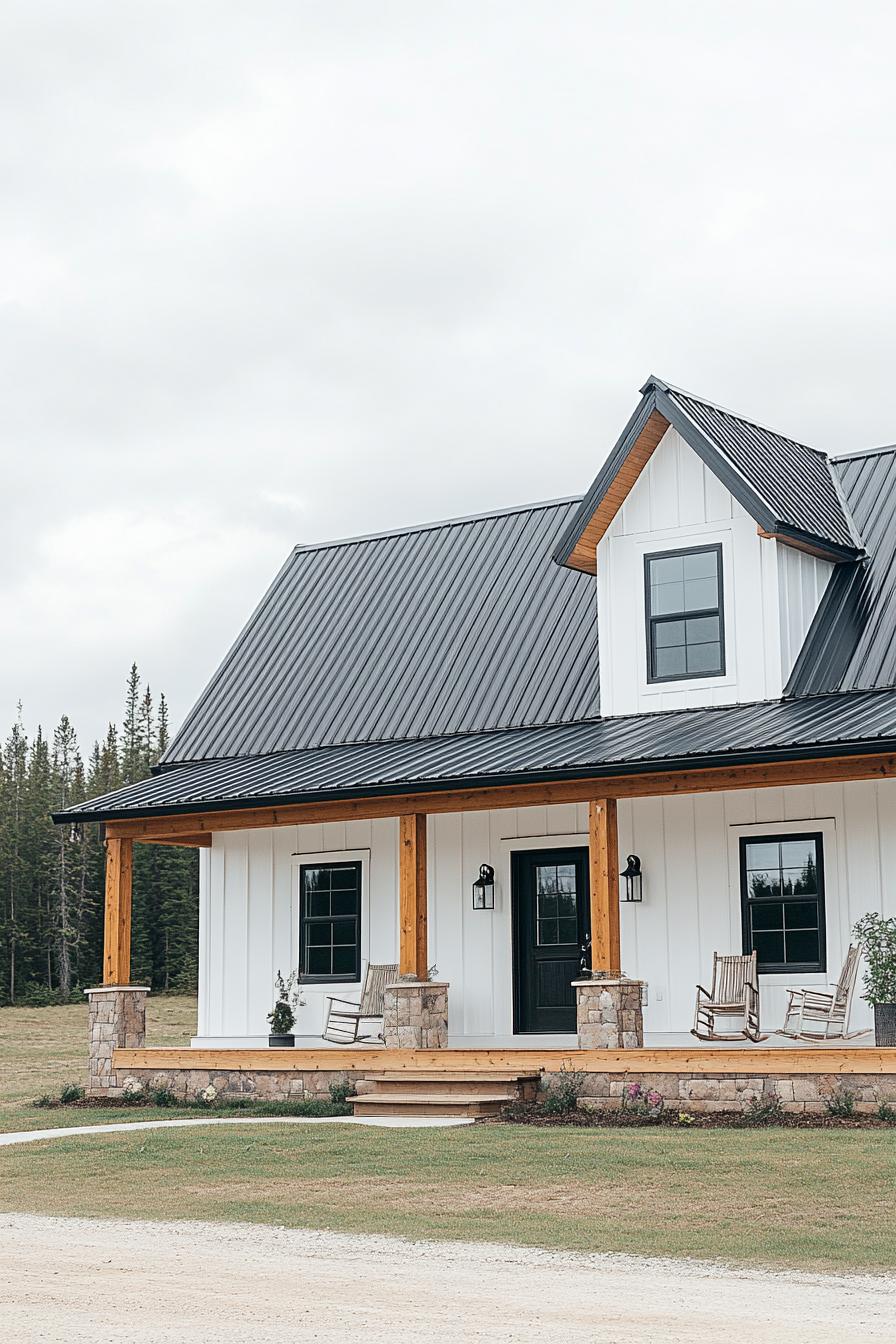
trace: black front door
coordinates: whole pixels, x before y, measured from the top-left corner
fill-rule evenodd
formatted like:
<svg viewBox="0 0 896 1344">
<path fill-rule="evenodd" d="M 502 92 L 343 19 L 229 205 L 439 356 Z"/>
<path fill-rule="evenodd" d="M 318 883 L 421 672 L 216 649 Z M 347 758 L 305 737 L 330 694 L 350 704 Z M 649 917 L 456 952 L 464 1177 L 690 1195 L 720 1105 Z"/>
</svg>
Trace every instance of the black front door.
<svg viewBox="0 0 896 1344">
<path fill-rule="evenodd" d="M 588 848 L 562 848 L 546 850 L 517 852 L 512 855 L 515 989 L 515 1032 L 574 1033 L 576 1029 L 575 991 L 571 987 L 580 970 L 580 949 L 589 930 L 588 867 Z"/>
</svg>

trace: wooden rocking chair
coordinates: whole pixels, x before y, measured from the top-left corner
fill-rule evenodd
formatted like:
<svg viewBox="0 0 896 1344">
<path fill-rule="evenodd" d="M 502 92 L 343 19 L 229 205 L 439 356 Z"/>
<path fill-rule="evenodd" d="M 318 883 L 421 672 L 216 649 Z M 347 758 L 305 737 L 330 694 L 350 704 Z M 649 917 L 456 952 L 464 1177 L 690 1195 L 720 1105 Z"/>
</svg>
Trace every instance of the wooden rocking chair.
<svg viewBox="0 0 896 1344">
<path fill-rule="evenodd" d="M 848 1033 L 848 1025 L 861 951 L 859 945 L 850 945 L 838 982 L 828 990 L 807 987 L 788 990 L 789 998 L 783 1026 L 777 1034 L 796 1039 L 816 1042 L 832 1039 L 846 1039 L 868 1033 L 863 1031 Z"/>
<path fill-rule="evenodd" d="M 368 965 L 359 1002 L 328 995 L 326 1018 L 322 1038 L 338 1044 L 352 1044 L 372 1039 L 370 1035 L 360 1034 L 360 1025 L 367 1020 L 382 1019 L 384 1011 L 384 993 L 386 986 L 396 980 L 398 973 L 398 964 Z"/>
<path fill-rule="evenodd" d="M 733 1041 L 743 1038 L 756 1042 L 762 1039 L 759 1023 L 760 1006 L 756 951 L 748 955 L 722 955 L 714 952 L 711 991 L 697 985 L 695 1016 L 692 1034 L 699 1039 L 710 1041 Z M 740 1019 L 740 1026 L 732 1032 L 719 1032 L 716 1028 L 716 1016 Z"/>
</svg>

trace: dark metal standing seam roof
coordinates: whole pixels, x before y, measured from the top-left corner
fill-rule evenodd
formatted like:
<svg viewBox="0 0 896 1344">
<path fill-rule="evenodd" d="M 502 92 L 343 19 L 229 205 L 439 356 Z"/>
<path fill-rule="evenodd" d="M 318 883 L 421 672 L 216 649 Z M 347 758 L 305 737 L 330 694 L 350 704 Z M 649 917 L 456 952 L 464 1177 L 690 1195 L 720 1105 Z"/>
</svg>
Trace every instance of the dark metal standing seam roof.
<svg viewBox="0 0 896 1344">
<path fill-rule="evenodd" d="M 896 750 L 896 696 L 887 690 L 718 707 L 682 710 L 561 725 L 406 741 L 343 745 L 181 766 L 57 815 L 57 819 L 103 820 L 241 806 L 282 804 L 354 795 L 396 792 L 533 780 L 742 763 L 762 760 Z"/>
<path fill-rule="evenodd" d="M 642 398 L 615 447 L 562 534 L 554 553 L 558 562 L 565 565 L 584 530 L 615 479 L 652 410 L 666 418 L 751 515 L 767 531 L 797 540 L 813 541 L 829 552 L 831 560 L 846 561 L 861 555 L 862 545 L 850 524 L 827 455 L 676 388 L 653 376 L 641 387 Z"/>
<path fill-rule="evenodd" d="M 851 550 L 859 549 L 837 492 L 827 455 L 670 386 L 668 396 L 724 454 L 754 487 L 771 508 L 779 521 L 809 535 L 814 535 Z"/>
<path fill-rule="evenodd" d="M 896 510 L 896 446 L 833 460 L 832 466 L 838 474 L 846 501 L 869 555 L 866 561 L 839 565 L 833 573 L 788 684 L 787 693 L 795 695 L 896 685 Z"/>
<path fill-rule="evenodd" d="M 372 537 L 295 549 L 167 751 L 162 765 L 356 742 L 385 741 L 579 720 L 599 713 L 596 590 L 593 578 L 554 565 L 550 551 L 579 500 L 565 500 Z"/>
</svg>

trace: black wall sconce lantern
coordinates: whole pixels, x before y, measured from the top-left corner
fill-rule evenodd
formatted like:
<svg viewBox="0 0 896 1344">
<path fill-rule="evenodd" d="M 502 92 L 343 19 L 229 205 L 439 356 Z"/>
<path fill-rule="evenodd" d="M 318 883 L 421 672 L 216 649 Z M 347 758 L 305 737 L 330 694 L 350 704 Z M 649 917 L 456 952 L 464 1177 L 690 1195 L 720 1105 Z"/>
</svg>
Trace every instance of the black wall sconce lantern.
<svg viewBox="0 0 896 1344">
<path fill-rule="evenodd" d="M 472 885 L 473 905 L 473 910 L 494 910 L 494 868 L 487 864 L 481 864 L 479 875 Z"/>
<path fill-rule="evenodd" d="M 624 880 L 623 901 L 638 903 L 642 902 L 642 874 L 640 857 L 632 854 L 627 856 L 627 864 L 621 875 Z"/>
</svg>

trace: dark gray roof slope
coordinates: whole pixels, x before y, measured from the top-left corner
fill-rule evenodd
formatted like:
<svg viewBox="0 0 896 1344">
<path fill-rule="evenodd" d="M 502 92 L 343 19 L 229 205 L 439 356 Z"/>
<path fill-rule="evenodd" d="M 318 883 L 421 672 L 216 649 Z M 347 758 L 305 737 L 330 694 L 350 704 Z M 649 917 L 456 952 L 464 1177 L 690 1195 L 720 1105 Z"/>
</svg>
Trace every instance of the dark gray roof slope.
<svg viewBox="0 0 896 1344">
<path fill-rule="evenodd" d="M 599 713 L 596 596 L 593 578 L 554 565 L 550 552 L 579 501 L 554 502 L 362 539 L 296 548 L 173 741 L 162 764 L 251 755 L 355 742 L 384 741 L 580 720 Z"/>
<path fill-rule="evenodd" d="M 713 445 L 717 447 L 771 508 L 778 523 L 851 550 L 859 549 L 834 483 L 830 462 L 826 454 L 754 423 L 703 400 L 669 386 L 667 392 L 670 401 L 681 409 Z"/>
<path fill-rule="evenodd" d="M 652 376 L 641 389 L 641 400 L 621 436 L 560 539 L 554 555 L 557 562 L 565 565 L 588 523 L 609 490 L 653 410 L 660 414 L 672 425 L 764 530 L 797 542 L 809 542 L 836 561 L 852 560 L 863 552 L 841 499 L 827 455 L 736 415 Z"/>
<path fill-rule="evenodd" d="M 179 767 L 57 815 L 57 819 L 101 820 L 242 806 L 282 804 L 366 793 L 385 793 L 532 780 L 735 763 L 896 749 L 896 695 L 878 691 L 611 718 L 571 724 L 399 742 L 337 746 Z"/>
<path fill-rule="evenodd" d="M 865 543 L 868 557 L 865 561 L 839 565 L 834 572 L 788 684 L 787 693 L 795 695 L 896 685 L 896 446 L 836 459 L 832 465 L 838 474 L 849 510 Z"/>
</svg>

